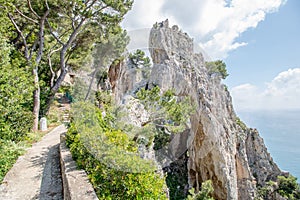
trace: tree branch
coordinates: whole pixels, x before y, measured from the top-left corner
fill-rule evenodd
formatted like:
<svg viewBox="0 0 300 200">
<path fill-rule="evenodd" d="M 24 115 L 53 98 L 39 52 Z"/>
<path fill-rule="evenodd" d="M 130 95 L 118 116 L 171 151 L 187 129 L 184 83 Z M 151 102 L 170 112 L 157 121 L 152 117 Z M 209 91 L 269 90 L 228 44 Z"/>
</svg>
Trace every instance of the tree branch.
<svg viewBox="0 0 300 200">
<path fill-rule="evenodd" d="M 63 46 L 66 45 L 55 35 L 51 25 L 50 26 L 50 21 L 49 23 L 48 19 L 46 19 L 47 25 L 48 25 L 50 30 L 50 34 L 55 38 L 55 40 Z"/>
<path fill-rule="evenodd" d="M 55 52 L 59 51 L 62 47 L 58 47 L 60 48 L 50 51 L 50 52 L 47 57 L 48 58 L 48 62 L 51 74 L 52 74 L 50 82 L 50 87 L 53 87 L 54 83 L 55 73 L 52 67 L 52 64 L 51 57 Z"/>
<path fill-rule="evenodd" d="M 34 44 L 32 45 L 29 57 L 29 61 L 32 57 L 34 49 L 35 50 L 37 43 L 38 45 L 38 40 L 39 39 L 35 40 Z"/>
<path fill-rule="evenodd" d="M 92 15 L 93 16 L 97 15 L 99 12 L 109 7 L 107 4 L 106 6 L 105 6 L 100 9 L 95 11 Z"/>
<path fill-rule="evenodd" d="M 45 21 L 50 12 L 50 10 L 48 9 L 40 20 L 39 27 L 40 25 L 39 30 L 40 28 L 39 33 L 39 49 L 38 54 L 36 59 L 36 63 L 39 63 L 41 60 L 44 48 L 44 35 Z"/>
<path fill-rule="evenodd" d="M 32 7 L 31 2 L 30 0 L 27 0 L 28 5 L 33 14 L 39 19 L 41 18 L 34 10 Z"/>
<path fill-rule="evenodd" d="M 9 13 L 7 14 L 10 20 L 13 24 L 17 31 L 20 35 L 23 41 L 25 49 L 25 52 L 24 52 L 26 60 L 28 61 L 30 60 L 29 57 L 28 50 L 29 52 L 27 42 L 26 43 L 26 38 L 24 36 L 22 31 L 21 31 L 16 23 L 10 13 Z"/>
<path fill-rule="evenodd" d="M 50 10 L 48 3 L 48 2 L 49 1 L 45 0 L 45 5 L 46 3 L 47 10 Z"/>
<path fill-rule="evenodd" d="M 84 13 L 94 5 L 97 1 L 98 0 L 93 0 L 93 2 L 88 6 L 86 8 L 83 12 Z M 87 0 L 86 5 L 88 5 L 89 1 L 88 2 Z"/>
<path fill-rule="evenodd" d="M 152 123 L 156 125 L 157 125 L 157 124 L 153 122 L 159 120 L 163 120 L 166 118 L 162 117 L 156 117 L 158 118 L 151 119 L 147 121 L 142 123 L 141 126 L 143 127 L 150 123 Z"/>
<path fill-rule="evenodd" d="M 64 46 L 62 50 L 63 54 L 65 54 L 68 48 L 69 48 L 76 37 L 81 28 L 84 23 L 86 19 L 84 19 L 86 18 L 82 19 L 78 26 L 77 26 L 70 36 L 68 41 L 67 42 Z"/>
<path fill-rule="evenodd" d="M 19 9 L 15 8 L 16 11 L 23 17 L 32 22 L 36 24 L 38 24 L 38 21 L 35 20 L 29 17 L 22 13 Z"/>
<path fill-rule="evenodd" d="M 88 1 L 85 1 L 86 6 L 90 1 L 91 0 L 86 0 Z"/>
</svg>

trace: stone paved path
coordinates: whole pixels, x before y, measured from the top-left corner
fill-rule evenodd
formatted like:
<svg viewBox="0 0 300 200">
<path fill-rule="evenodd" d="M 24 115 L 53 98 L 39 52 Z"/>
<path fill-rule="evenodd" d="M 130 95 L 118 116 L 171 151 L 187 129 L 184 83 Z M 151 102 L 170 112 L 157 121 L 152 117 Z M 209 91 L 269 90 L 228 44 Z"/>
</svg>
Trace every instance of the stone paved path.
<svg viewBox="0 0 300 200">
<path fill-rule="evenodd" d="M 25 155 L 19 157 L 12 169 L 8 172 L 3 181 L 3 183 L 0 187 L 0 200 L 30 200 L 34 199 L 45 200 L 59 200 L 63 199 L 61 174 L 60 170 L 59 151 L 60 134 L 67 131 L 64 125 L 60 125 L 43 137 L 41 141 L 35 144 L 29 149 Z"/>
</svg>

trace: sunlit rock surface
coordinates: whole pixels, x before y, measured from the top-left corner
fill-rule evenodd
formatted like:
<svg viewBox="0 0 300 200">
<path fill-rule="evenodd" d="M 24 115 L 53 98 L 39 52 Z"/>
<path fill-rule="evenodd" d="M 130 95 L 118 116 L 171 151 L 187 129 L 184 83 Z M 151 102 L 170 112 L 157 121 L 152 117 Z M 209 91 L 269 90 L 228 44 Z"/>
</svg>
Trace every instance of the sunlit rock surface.
<svg viewBox="0 0 300 200">
<path fill-rule="evenodd" d="M 209 75 L 205 66 L 205 62 L 202 54 L 194 54 L 193 40 L 176 26 L 169 27 L 168 20 L 154 25 L 150 33 L 149 44 L 149 49 L 153 64 L 150 69 L 150 76 L 146 77 L 129 63 L 124 62 L 114 70 L 110 70 L 110 76 L 116 100 L 119 104 L 127 102 L 129 96 L 133 96 L 138 89 L 158 85 L 164 91 L 173 88 L 177 96 L 187 96 L 191 97 L 195 111 L 191 115 L 189 128 L 181 134 L 174 136 L 167 149 L 172 152 L 164 163 L 164 167 L 169 164 L 178 162 L 182 158 L 188 162 L 180 162 L 182 169 L 186 171 L 187 185 L 180 187 L 187 191 L 193 186 L 198 192 L 203 181 L 212 179 L 214 190 L 214 198 L 219 199 L 253 199 L 256 195 L 256 184 L 263 185 L 268 181 L 274 179 L 282 172 L 273 161 L 257 131 L 240 125 L 237 121 L 237 117 L 233 109 L 231 96 L 221 81 L 221 76 L 217 74 Z M 135 125 L 139 123 L 138 117 L 133 117 Z"/>
</svg>

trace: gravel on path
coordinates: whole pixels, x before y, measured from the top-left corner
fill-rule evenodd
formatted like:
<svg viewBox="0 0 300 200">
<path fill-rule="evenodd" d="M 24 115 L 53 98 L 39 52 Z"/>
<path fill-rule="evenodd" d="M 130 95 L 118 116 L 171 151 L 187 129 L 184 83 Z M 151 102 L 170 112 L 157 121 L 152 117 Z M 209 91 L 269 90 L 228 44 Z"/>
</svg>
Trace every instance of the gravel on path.
<svg viewBox="0 0 300 200">
<path fill-rule="evenodd" d="M 60 134 L 67 131 L 64 125 L 60 125 L 43 137 L 41 141 L 36 143 L 29 149 L 25 155 L 19 157 L 13 167 L 6 175 L 0 187 L 0 200 L 31 200 L 35 199 L 44 200 L 62 200 L 63 198 L 62 180 L 61 176 L 59 156 L 59 150 Z"/>
</svg>

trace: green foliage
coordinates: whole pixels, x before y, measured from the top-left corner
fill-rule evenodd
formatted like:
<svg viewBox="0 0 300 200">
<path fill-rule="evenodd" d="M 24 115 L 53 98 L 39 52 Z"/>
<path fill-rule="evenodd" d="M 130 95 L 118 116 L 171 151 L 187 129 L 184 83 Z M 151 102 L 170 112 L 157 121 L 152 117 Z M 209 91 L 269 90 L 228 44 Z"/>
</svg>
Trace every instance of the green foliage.
<svg viewBox="0 0 300 200">
<path fill-rule="evenodd" d="M 300 187 L 298 183 L 297 182 L 297 178 L 292 176 L 292 175 L 287 176 L 289 177 L 282 176 L 278 176 L 277 178 L 277 182 L 270 181 L 266 183 L 267 184 L 263 187 L 258 187 L 258 196 L 256 199 L 260 200 L 263 199 L 269 199 L 273 197 L 275 193 L 278 193 L 283 197 L 287 199 L 292 200 L 300 199 Z"/>
<path fill-rule="evenodd" d="M 2 36 L 0 36 L 0 49 L 1 47 L 0 54 L 0 66 L 5 66 L 9 64 L 10 58 L 9 56 L 12 48 L 8 43 L 4 37 Z"/>
<path fill-rule="evenodd" d="M 186 155 L 184 155 L 177 160 L 171 163 L 165 171 L 167 172 L 166 183 L 168 187 L 169 191 L 169 199 L 172 200 L 179 200 L 186 199 L 188 194 L 187 193 L 186 188 L 188 185 L 188 176 L 187 161 L 188 163 L 187 153 L 184 154 Z"/>
<path fill-rule="evenodd" d="M 201 191 L 200 189 L 199 193 L 195 194 L 194 189 L 193 187 L 190 191 L 189 191 L 191 195 L 189 195 L 187 199 L 190 200 L 214 200 L 214 197 L 213 199 L 212 194 L 214 190 L 212 185 L 212 181 L 210 180 L 206 180 L 208 181 L 203 182 L 201 186 Z"/>
<path fill-rule="evenodd" d="M 26 69 L 22 69 L 20 65 L 24 65 L 24 61 L 14 50 L 6 41 L 2 34 L 0 37 L 0 58 L 1 56 L 0 65 L 0 132 L 0 139 L 4 139 L 17 141 L 21 140 L 24 135 L 30 130 L 32 122 L 31 106 L 32 100 L 33 85 L 31 80 L 30 75 Z"/>
<path fill-rule="evenodd" d="M 126 31 L 121 29 L 120 27 L 116 27 L 119 29 L 116 32 L 107 34 L 103 37 L 95 44 L 94 55 L 94 64 L 95 68 L 104 67 L 109 65 L 115 60 L 119 58 L 125 50 L 125 49 L 129 42 L 129 36 L 128 36 Z"/>
<path fill-rule="evenodd" d="M 229 90 L 227 85 L 224 85 L 224 89 L 227 93 Z"/>
<path fill-rule="evenodd" d="M 243 130 L 245 131 L 247 128 L 246 124 L 238 117 L 236 117 L 236 122 L 242 129 Z"/>
<path fill-rule="evenodd" d="M 100 200 L 101 199 L 167 199 L 165 192 L 166 188 L 163 177 L 155 172 L 156 168 L 151 161 L 140 159 L 137 149 L 137 144 L 125 133 L 120 130 L 117 130 L 111 127 L 111 118 L 108 112 L 104 117 L 100 109 L 91 104 L 84 102 L 78 102 L 72 106 L 72 122 L 67 134 L 67 144 L 70 148 L 71 152 L 79 167 L 86 170 Z"/>
<path fill-rule="evenodd" d="M 153 148 L 154 150 L 158 150 L 168 145 L 171 140 L 170 135 L 166 133 L 165 132 L 163 128 L 156 128 L 156 133 L 154 137 L 154 144 Z"/>
<path fill-rule="evenodd" d="M 109 110 L 109 109 L 112 105 L 113 104 L 113 100 L 111 96 L 108 91 L 97 91 L 96 94 L 96 99 L 98 103 L 99 107 L 103 107 L 105 110 Z"/>
<path fill-rule="evenodd" d="M 287 176 L 289 177 L 279 176 L 278 175 L 278 180 L 279 184 L 278 193 L 282 196 L 289 199 L 289 200 L 293 200 L 300 199 L 300 187 L 298 183 L 297 182 L 297 178 L 292 176 L 292 175 Z"/>
<path fill-rule="evenodd" d="M 141 66 L 147 67 L 150 67 L 151 63 L 150 62 L 150 58 L 147 56 L 145 56 L 145 52 L 139 49 L 137 49 L 134 53 L 130 53 L 129 56 L 129 58 L 133 65 L 134 64 L 137 68 Z"/>
<path fill-rule="evenodd" d="M 137 49 L 134 53 L 130 53 L 129 55 L 129 59 L 130 61 L 136 69 L 137 71 L 141 71 L 144 77 L 147 78 L 150 76 L 150 72 L 151 72 L 150 68 L 151 64 L 150 58 L 147 56 L 146 56 L 145 52 L 139 49 Z"/>
<path fill-rule="evenodd" d="M 86 94 L 85 99 L 86 101 L 91 95 L 92 86 L 96 78 L 97 81 L 97 88 L 101 88 L 103 90 L 108 90 L 106 83 L 108 76 L 107 68 L 116 60 L 122 58 L 122 54 L 125 50 L 127 45 L 129 42 L 129 37 L 127 36 L 127 32 L 120 27 L 116 26 L 113 32 L 109 32 L 105 35 L 99 38 L 96 44 L 94 44 L 93 55 L 93 65 L 91 66 L 93 71 L 92 74 L 92 78 L 89 84 L 89 87 Z"/>
<path fill-rule="evenodd" d="M 221 60 L 216 60 L 218 61 L 206 62 L 206 66 L 208 70 L 209 75 L 216 74 L 220 74 L 220 75 L 222 79 L 226 79 L 226 78 L 229 74 L 227 72 L 226 68 L 226 64 Z"/>
<path fill-rule="evenodd" d="M 106 54 L 110 54 L 112 60 L 111 51 L 115 52 L 125 48 L 128 41 L 126 34 L 119 25 L 125 14 L 131 9 L 133 1 L 131 0 L 80 1 L 76 0 L 67 1 L 53 0 L 44 1 L 34 0 L 29 1 L 17 0 L 9 0 L 5 1 L 1 0 L 0 4 L 1 8 L 0 21 L 1 24 L 0 33 L 10 33 L 5 35 L 9 43 L 14 45 L 17 52 L 26 60 L 29 67 L 38 69 L 38 76 L 41 84 L 41 99 L 40 100 L 42 109 L 41 114 L 47 113 L 47 110 L 55 94 L 61 85 L 65 75 L 69 69 L 75 71 L 87 65 L 91 64 L 93 50 L 101 44 L 107 43 L 110 38 L 117 45 L 105 45 L 110 47 L 110 51 L 105 49 Z M 1 59 L 5 48 L 0 53 Z M 36 82 L 36 89 L 39 84 Z M 40 107 L 35 104 L 35 108 Z M 40 37 L 42 32 L 43 37 Z"/>
<path fill-rule="evenodd" d="M 40 101 L 44 109 L 48 108 L 50 103 L 49 99 L 54 96 L 61 84 L 57 75 L 59 70 L 63 74 L 70 68 L 75 70 L 87 64 L 93 51 L 94 44 L 111 35 L 116 35 L 120 34 L 125 37 L 125 33 L 118 24 L 120 23 L 124 16 L 131 8 L 132 4 L 132 0 L 105 0 L 87 1 L 73 0 L 69 1 L 51 0 L 45 1 L 33 0 L 29 1 L 19 0 L 0 0 L 0 74 L 0 136 L 1 144 L 8 144 L 12 141 L 16 142 L 24 140 L 32 140 L 32 135 L 27 133 L 32 128 L 33 120 L 32 110 L 34 106 L 38 107 L 38 104 L 33 105 L 33 91 L 38 88 L 39 83 L 41 88 L 41 97 L 35 98 Z M 1 161 L 10 158 L 11 153 L 5 154 L 6 149 L 5 146 L 1 146 L 2 154 Z M 41 81 L 34 83 L 34 78 L 31 73 L 34 68 L 38 69 L 38 76 Z M 47 18 L 45 22 L 40 24 L 43 15 Z M 37 59 L 41 53 L 41 60 Z M 39 33 L 43 33 L 41 38 Z"/>
<path fill-rule="evenodd" d="M 0 158 L 0 183 L 1 183 L 5 175 L 13 165 L 17 159 L 19 155 L 20 155 L 24 152 L 24 148 L 21 147 L 14 142 L 0 139 L 0 153 L 1 151 Z"/>
<path fill-rule="evenodd" d="M 87 89 L 88 91 L 88 87 L 87 85 L 83 80 L 79 78 L 75 78 L 74 85 L 71 87 L 70 92 L 70 97 L 72 102 L 76 102 L 83 101 L 85 97 L 86 93 Z M 95 95 L 91 95 L 92 98 Z"/>
<path fill-rule="evenodd" d="M 147 90 L 143 88 L 138 91 L 136 97 L 140 100 L 144 107 L 148 112 L 150 114 L 149 121 L 146 125 L 154 125 L 158 127 L 164 128 L 168 131 L 172 133 L 177 133 L 181 132 L 186 129 L 186 124 L 193 110 L 190 99 L 188 97 L 181 99 L 175 96 L 174 91 L 170 90 L 166 91 L 162 95 L 159 87 L 155 85 L 151 90 Z"/>
<path fill-rule="evenodd" d="M 269 181 L 269 183 L 268 181 L 264 187 L 258 187 L 257 193 L 258 195 L 256 199 L 259 200 L 264 199 L 268 199 L 269 196 L 274 192 L 274 188 L 276 188 L 276 183 L 272 181 Z"/>
</svg>

